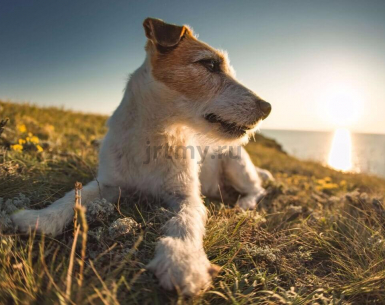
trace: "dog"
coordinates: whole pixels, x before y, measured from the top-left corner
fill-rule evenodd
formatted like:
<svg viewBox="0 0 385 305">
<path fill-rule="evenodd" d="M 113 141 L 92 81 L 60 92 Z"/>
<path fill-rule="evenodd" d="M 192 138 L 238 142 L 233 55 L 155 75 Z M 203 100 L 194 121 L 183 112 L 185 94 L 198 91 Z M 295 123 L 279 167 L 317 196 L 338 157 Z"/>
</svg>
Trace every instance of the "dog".
<svg viewBox="0 0 385 305">
<path fill-rule="evenodd" d="M 164 236 L 157 242 L 154 259 L 146 267 L 154 272 L 163 288 L 170 290 L 177 288 L 185 295 L 196 295 L 210 284 L 213 275 L 218 272 L 218 267 L 210 263 L 203 249 L 203 242 L 207 212 L 201 196 L 217 198 L 237 193 L 237 205 L 243 209 L 253 209 L 265 193 L 260 178 L 271 178 L 270 173 L 255 167 L 243 146 L 256 131 L 260 122 L 271 113 L 271 105 L 238 82 L 225 52 L 213 48 L 197 39 L 191 28 L 166 23 L 159 19 L 147 18 L 142 22 L 147 40 L 145 61 L 131 76 L 127 84 L 122 101 L 108 121 L 109 130 L 102 142 L 99 154 L 100 159 L 97 180 L 89 183 L 82 190 L 82 205 L 100 196 L 111 202 L 116 202 L 120 194 L 127 193 L 134 189 L 162 199 L 174 214 L 164 225 Z M 42 210 L 22 210 L 11 216 L 15 226 L 22 232 L 36 229 L 47 234 L 58 235 L 73 218 L 75 195 L 73 191 Z M 201 152 L 193 157 L 193 149 Z M 163 153 L 163 148 L 167 148 L 167 153 Z"/>
</svg>

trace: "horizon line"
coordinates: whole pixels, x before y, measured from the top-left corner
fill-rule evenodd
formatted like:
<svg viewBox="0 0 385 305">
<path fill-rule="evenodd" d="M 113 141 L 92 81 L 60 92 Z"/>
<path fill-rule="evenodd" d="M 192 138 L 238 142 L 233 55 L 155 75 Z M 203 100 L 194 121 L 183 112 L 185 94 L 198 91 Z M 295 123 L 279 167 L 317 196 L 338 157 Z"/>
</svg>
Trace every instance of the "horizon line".
<svg viewBox="0 0 385 305">
<path fill-rule="evenodd" d="M 84 114 L 95 115 L 110 117 L 115 110 L 111 111 L 111 113 L 93 112 L 94 111 L 77 110 L 64 105 L 39 105 L 35 102 L 31 101 L 16 101 L 9 98 L 4 98 L 4 99 L 0 97 L 0 102 L 9 103 L 25 104 L 36 107 L 43 108 L 55 108 L 59 110 L 66 111 L 70 111 L 74 113 Z M 302 129 L 280 128 L 273 128 L 260 128 L 258 133 L 262 133 L 265 129 L 265 131 L 281 131 L 314 132 L 322 133 L 329 132 L 334 132 L 337 128 L 331 128 L 327 130 L 311 129 Z M 382 132 L 372 132 L 358 131 L 351 129 L 348 127 L 339 127 L 342 128 L 346 128 L 351 132 L 355 134 L 362 134 L 381 135 L 385 135 L 385 132 L 381 133 Z"/>
</svg>

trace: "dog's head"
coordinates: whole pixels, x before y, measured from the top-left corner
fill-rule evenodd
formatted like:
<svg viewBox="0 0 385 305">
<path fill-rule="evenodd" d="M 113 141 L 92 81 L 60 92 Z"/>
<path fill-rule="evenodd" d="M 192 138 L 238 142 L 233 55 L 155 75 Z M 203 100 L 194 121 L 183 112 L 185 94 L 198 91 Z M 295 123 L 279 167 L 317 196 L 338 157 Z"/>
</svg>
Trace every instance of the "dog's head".
<svg viewBox="0 0 385 305">
<path fill-rule="evenodd" d="M 165 84 L 168 88 L 177 93 L 179 98 L 170 102 L 183 122 L 198 131 L 213 139 L 230 140 L 244 140 L 254 133 L 259 122 L 265 119 L 271 112 L 270 104 L 258 97 L 255 93 L 238 82 L 230 65 L 226 53 L 215 49 L 197 39 L 190 28 L 186 26 L 179 26 L 165 23 L 159 19 L 147 18 L 143 24 L 148 41 L 146 47 L 151 65 L 152 74 L 155 80 Z"/>
</svg>

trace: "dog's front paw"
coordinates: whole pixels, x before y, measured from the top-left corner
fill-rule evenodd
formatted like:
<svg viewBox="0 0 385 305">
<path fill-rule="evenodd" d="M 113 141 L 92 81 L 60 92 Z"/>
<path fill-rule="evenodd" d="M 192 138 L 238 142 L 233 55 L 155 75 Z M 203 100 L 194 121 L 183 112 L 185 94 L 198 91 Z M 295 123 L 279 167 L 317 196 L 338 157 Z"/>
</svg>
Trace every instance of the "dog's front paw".
<svg viewBox="0 0 385 305">
<path fill-rule="evenodd" d="M 151 270 L 157 277 L 161 286 L 167 290 L 171 290 L 178 289 L 183 295 L 190 296 L 196 295 L 209 287 L 212 278 L 219 272 L 219 267 L 215 265 L 211 265 L 203 249 L 198 247 L 191 242 L 181 240 L 176 238 L 167 237 L 160 240 L 157 245 L 155 258 L 147 265 L 147 269 Z"/>
<path fill-rule="evenodd" d="M 65 219 L 59 214 L 51 213 L 47 213 L 46 210 L 20 210 L 11 215 L 11 219 L 15 228 L 19 231 L 25 233 L 35 230 L 38 232 L 48 235 L 56 236 L 60 233 L 62 229 L 65 225 Z"/>
<path fill-rule="evenodd" d="M 241 209 L 246 210 L 255 209 L 258 202 L 259 203 L 267 194 L 267 193 L 265 189 L 261 188 L 259 192 L 257 194 L 247 195 L 243 197 L 242 197 L 238 200 L 237 204 Z"/>
</svg>

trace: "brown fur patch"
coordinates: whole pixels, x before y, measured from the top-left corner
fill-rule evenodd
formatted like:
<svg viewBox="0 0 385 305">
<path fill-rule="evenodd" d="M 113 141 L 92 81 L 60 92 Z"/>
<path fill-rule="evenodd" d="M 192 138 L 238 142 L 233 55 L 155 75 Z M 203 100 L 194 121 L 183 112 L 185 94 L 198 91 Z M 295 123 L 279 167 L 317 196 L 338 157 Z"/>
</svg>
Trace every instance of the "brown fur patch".
<svg viewBox="0 0 385 305">
<path fill-rule="evenodd" d="M 154 78 L 162 82 L 172 89 L 181 93 L 188 98 L 195 100 L 206 99 L 216 93 L 224 85 L 230 80 L 229 75 L 230 71 L 224 55 L 220 52 L 195 38 L 188 28 L 184 37 L 176 47 L 166 52 L 160 52 L 155 46 L 152 41 L 148 41 L 147 49 L 150 48 L 152 54 L 151 57 L 152 71 Z M 196 61 L 197 55 L 201 52 L 206 52 L 211 55 L 209 57 L 219 60 L 221 63 L 221 68 L 222 72 L 218 73 L 213 73 L 209 71 L 202 65 Z"/>
</svg>

